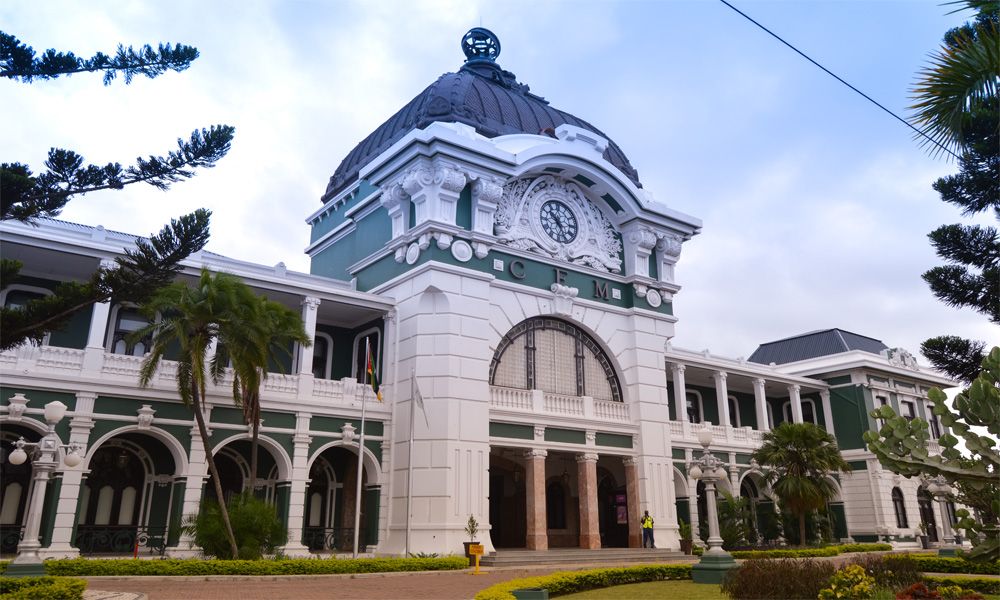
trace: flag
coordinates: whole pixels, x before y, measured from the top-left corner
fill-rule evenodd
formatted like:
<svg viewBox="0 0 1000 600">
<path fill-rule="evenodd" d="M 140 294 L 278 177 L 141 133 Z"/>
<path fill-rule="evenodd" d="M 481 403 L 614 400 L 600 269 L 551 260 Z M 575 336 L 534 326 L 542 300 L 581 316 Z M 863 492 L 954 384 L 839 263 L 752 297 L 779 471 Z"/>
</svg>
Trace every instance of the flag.
<svg viewBox="0 0 1000 600">
<path fill-rule="evenodd" d="M 366 339 L 367 375 L 374 394 L 379 402 L 383 401 L 379 388 L 380 387 L 378 377 L 375 371 L 372 358 L 372 354 L 370 344 L 370 338 Z"/>
<path fill-rule="evenodd" d="M 429 422 L 423 400 L 422 396 L 419 389 L 419 385 L 415 376 L 415 371 L 411 371 L 412 395 L 415 405 L 419 408 L 425 420 L 425 424 L 429 427 Z"/>
</svg>

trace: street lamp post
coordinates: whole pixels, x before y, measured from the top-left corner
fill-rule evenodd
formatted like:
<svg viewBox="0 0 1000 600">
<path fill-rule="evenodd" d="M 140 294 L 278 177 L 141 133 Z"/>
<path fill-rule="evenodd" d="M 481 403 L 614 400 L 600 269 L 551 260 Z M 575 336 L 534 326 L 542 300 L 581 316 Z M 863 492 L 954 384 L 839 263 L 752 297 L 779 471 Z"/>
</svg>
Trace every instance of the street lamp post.
<svg viewBox="0 0 1000 600">
<path fill-rule="evenodd" d="M 927 489 L 940 504 L 942 517 L 942 543 L 939 551 L 939 555 L 952 556 L 956 555 L 955 548 L 951 543 L 954 539 L 950 521 L 950 516 L 947 505 L 948 499 L 952 492 L 952 489 L 947 480 L 943 475 L 937 475 L 929 480 Z"/>
<path fill-rule="evenodd" d="M 703 555 L 699 563 L 692 567 L 692 579 L 698 583 L 721 583 L 730 569 L 737 567 L 735 561 L 722 547 L 716 501 L 716 482 L 726 477 L 726 471 L 723 467 L 724 463 L 709 451 L 713 435 L 711 430 L 706 428 L 698 432 L 697 437 L 703 448 L 703 453 L 701 457 L 693 461 L 689 471 L 691 477 L 704 483 L 705 489 L 709 530 L 708 549 Z"/>
<path fill-rule="evenodd" d="M 67 406 L 59 401 L 54 401 L 44 405 L 44 417 L 48 427 L 46 434 L 36 443 L 26 442 L 23 437 L 14 442 L 15 450 L 9 454 L 8 459 L 13 466 L 23 464 L 28 458 L 27 448 L 31 451 L 33 478 L 33 482 L 27 510 L 23 540 L 19 543 L 17 555 L 8 567 L 5 575 L 15 577 L 44 575 L 44 564 L 39 552 L 41 548 L 39 537 L 46 490 L 49 478 L 58 465 L 58 450 L 65 448 L 69 450 L 65 455 L 63 461 L 65 465 L 71 468 L 79 465 L 82 460 L 81 452 L 82 448 L 76 444 L 63 444 L 54 429 L 65 415 Z"/>
</svg>

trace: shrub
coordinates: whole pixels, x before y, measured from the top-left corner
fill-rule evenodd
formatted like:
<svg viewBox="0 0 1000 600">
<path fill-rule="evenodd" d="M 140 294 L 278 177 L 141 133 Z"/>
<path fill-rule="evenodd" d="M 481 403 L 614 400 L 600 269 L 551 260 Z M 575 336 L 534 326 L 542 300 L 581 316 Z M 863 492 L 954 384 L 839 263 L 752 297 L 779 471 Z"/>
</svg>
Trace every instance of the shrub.
<svg viewBox="0 0 1000 600">
<path fill-rule="evenodd" d="M 405 558 L 345 559 L 288 559 L 264 561 L 177 559 L 151 560 L 113 559 L 104 560 L 72 559 L 47 560 L 45 564 L 47 572 L 53 575 L 94 576 L 190 576 L 213 575 L 294 575 L 337 574 L 414 571 L 458 570 L 469 566 L 466 558 L 453 556 L 433 559 Z"/>
<path fill-rule="evenodd" d="M 285 544 L 287 540 L 287 529 L 277 515 L 274 505 L 255 497 L 250 492 L 234 495 L 226 504 L 239 553 L 239 557 L 232 557 L 228 538 L 216 500 L 205 500 L 198 515 L 185 524 L 184 530 L 193 536 L 196 544 L 201 547 L 205 554 L 225 559 L 236 558 L 252 560 L 261 558 L 263 553 L 273 553 L 277 547 Z"/>
<path fill-rule="evenodd" d="M 993 595 L 1000 594 L 1000 579 L 961 577 L 944 577 L 928 576 L 923 578 L 926 582 L 936 586 L 959 586 L 966 590 L 971 590 L 985 594 L 989 594 Z"/>
<path fill-rule="evenodd" d="M 831 563 L 807 559 L 803 560 L 785 559 L 752 559 L 746 561 L 738 568 L 730 571 L 722 585 L 722 591 L 731 598 L 743 600 L 782 598 L 816 598 L 834 573 L 835 569 Z"/>
<path fill-rule="evenodd" d="M 838 547 L 841 553 L 858 553 L 882 551 L 890 551 L 894 548 L 890 544 L 886 543 L 857 543 L 853 544 L 843 544 Z"/>
<path fill-rule="evenodd" d="M 943 600 L 984 600 L 983 596 L 971 590 L 964 590 L 961 586 L 956 585 L 952 586 L 940 586 L 935 589 L 940 595 Z"/>
<path fill-rule="evenodd" d="M 875 590 L 875 579 L 866 574 L 865 569 L 858 565 L 850 565 L 837 571 L 828 582 L 828 587 L 820 591 L 818 596 L 819 600 L 849 599 L 854 600 L 866 600 L 872 597 Z"/>
<path fill-rule="evenodd" d="M 65 579 L 46 576 L 42 577 L 8 578 L 8 577 L 0 578 L 0 600 L 81 600 L 88 583 L 81 579 Z"/>
<path fill-rule="evenodd" d="M 948 557 L 942 557 L 931 555 L 916 555 L 912 557 L 923 572 L 948 573 L 956 573 L 1000 575 L 1000 563 L 994 562 L 973 562 L 962 558 Z"/>
<path fill-rule="evenodd" d="M 551 596 L 578 592 L 593 589 L 641 582 L 691 579 L 691 565 L 650 565 L 646 566 L 558 572 L 545 576 L 533 577 L 511 580 L 484 589 L 476 594 L 475 600 L 514 600 L 513 590 L 525 588 L 546 588 Z"/>
<path fill-rule="evenodd" d="M 941 599 L 941 595 L 935 591 L 930 589 L 924 582 L 916 583 L 905 589 L 897 593 L 897 600 L 910 600 Z"/>
<path fill-rule="evenodd" d="M 837 556 L 839 553 L 838 547 L 834 546 L 822 548 L 789 549 L 771 550 L 756 550 L 734 551 L 730 553 L 734 558 L 741 559 L 760 559 L 803 558 Z"/>
<path fill-rule="evenodd" d="M 854 557 L 850 564 L 859 566 L 880 585 L 897 589 L 905 587 L 921 581 L 921 574 L 916 562 L 908 555 L 869 555 Z"/>
</svg>

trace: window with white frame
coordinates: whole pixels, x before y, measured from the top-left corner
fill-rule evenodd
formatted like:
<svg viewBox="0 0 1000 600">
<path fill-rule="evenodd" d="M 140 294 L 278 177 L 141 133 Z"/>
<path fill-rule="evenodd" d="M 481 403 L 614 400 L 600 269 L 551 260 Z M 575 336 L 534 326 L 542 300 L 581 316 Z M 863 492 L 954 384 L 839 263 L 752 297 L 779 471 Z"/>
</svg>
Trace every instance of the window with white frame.
<svg viewBox="0 0 1000 600">
<path fill-rule="evenodd" d="M 807 422 L 818 426 L 817 414 L 813 400 L 808 398 L 800 400 L 803 422 Z M 793 419 L 791 407 L 791 401 L 786 401 L 783 405 L 783 412 L 784 420 L 789 423 L 793 422 Z"/>
<path fill-rule="evenodd" d="M 316 332 L 313 347 L 313 351 L 312 372 L 315 379 L 330 379 L 332 375 L 333 341 L 330 335 L 320 332 Z"/>
<path fill-rule="evenodd" d="M 926 409 L 928 416 L 929 427 L 932 437 L 936 440 L 941 437 L 942 433 L 941 425 L 938 416 L 933 411 L 933 405 L 926 405 Z"/>
<path fill-rule="evenodd" d="M 742 427 L 738 400 L 735 396 L 731 395 L 728 398 L 730 418 L 730 425 L 733 427 Z"/>
<path fill-rule="evenodd" d="M 903 495 L 899 487 L 894 487 L 891 492 L 891 496 L 898 528 L 903 529 L 908 528 L 908 520 L 906 512 L 905 504 Z"/>
<path fill-rule="evenodd" d="M 912 421 L 916 416 L 916 411 L 915 402 L 907 400 L 902 400 L 900 403 L 901 416 L 908 420 Z"/>
<path fill-rule="evenodd" d="M 704 414 L 701 394 L 699 392 L 692 390 L 686 391 L 686 407 L 688 416 L 688 420 L 692 423 L 701 423 L 704 419 Z"/>
<path fill-rule="evenodd" d="M 149 349 L 151 342 L 151 336 L 146 336 L 139 340 L 131 339 L 132 334 L 148 326 L 150 321 L 136 308 L 124 305 L 118 305 L 114 309 L 111 321 L 112 325 L 109 332 L 108 351 L 113 354 L 120 354 L 136 356 L 143 356 Z"/>
</svg>

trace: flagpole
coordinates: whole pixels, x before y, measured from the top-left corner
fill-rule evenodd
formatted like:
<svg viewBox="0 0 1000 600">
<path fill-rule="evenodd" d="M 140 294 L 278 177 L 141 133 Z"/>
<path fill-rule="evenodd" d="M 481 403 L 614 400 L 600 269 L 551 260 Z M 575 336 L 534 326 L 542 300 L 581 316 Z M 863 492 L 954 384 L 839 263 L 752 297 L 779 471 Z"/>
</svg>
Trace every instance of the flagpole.
<svg viewBox="0 0 1000 600">
<path fill-rule="evenodd" d="M 361 431 L 359 438 L 359 445 L 356 481 L 356 490 L 354 524 L 353 558 L 358 558 L 360 525 L 360 517 L 362 482 L 363 466 L 363 458 L 365 427 L 365 405 L 366 393 L 363 385 L 362 394 Z M 366 339 L 366 357 L 365 366 L 366 380 L 368 376 L 368 367 L 371 363 L 370 344 L 370 339 Z"/>
<path fill-rule="evenodd" d="M 412 526 L 412 504 L 413 482 L 413 453 L 414 443 L 416 396 L 415 369 L 411 369 L 411 381 L 410 426 L 408 446 L 407 488 L 406 511 L 405 554 L 408 558 L 410 554 L 410 542 Z"/>
</svg>

